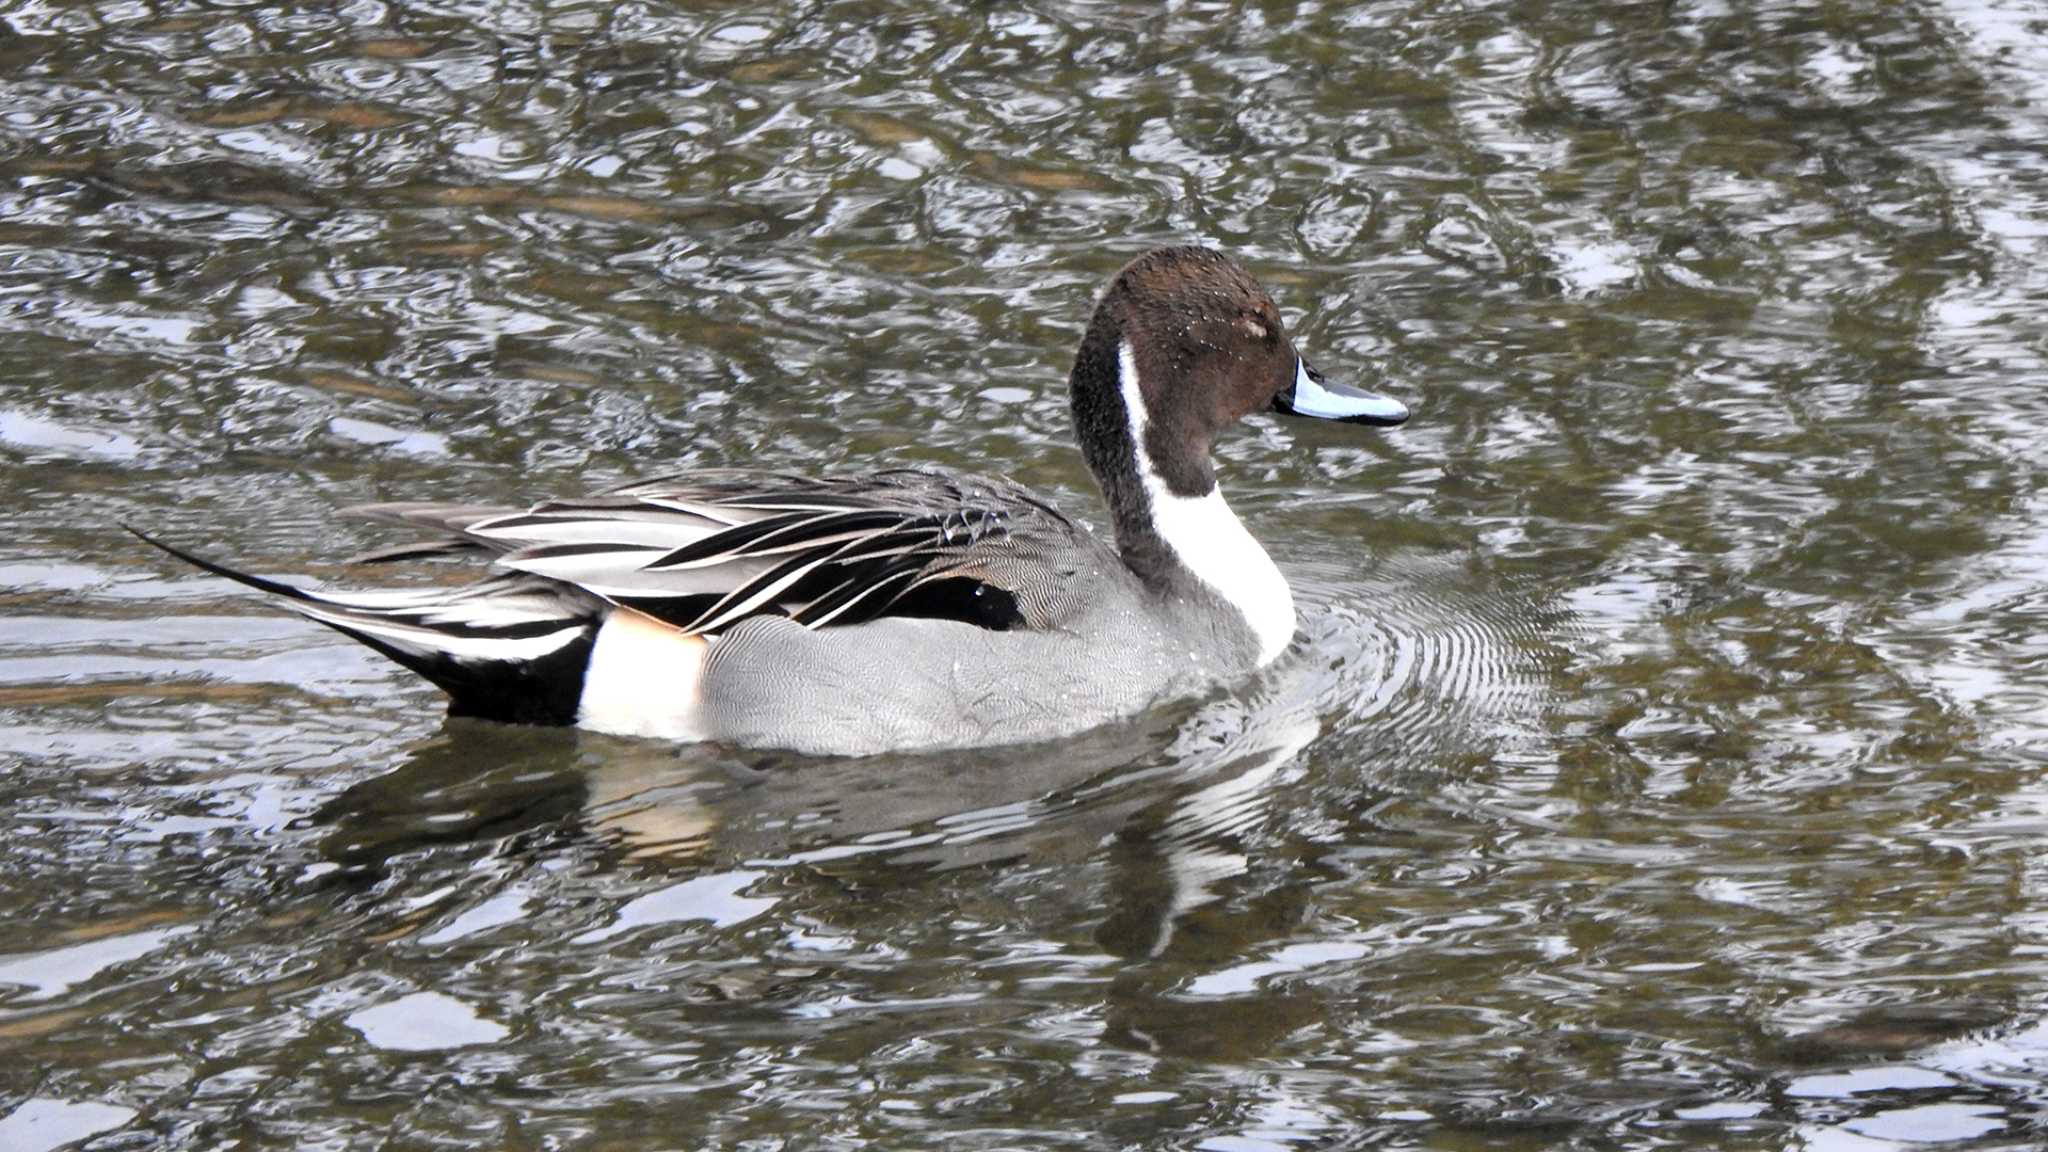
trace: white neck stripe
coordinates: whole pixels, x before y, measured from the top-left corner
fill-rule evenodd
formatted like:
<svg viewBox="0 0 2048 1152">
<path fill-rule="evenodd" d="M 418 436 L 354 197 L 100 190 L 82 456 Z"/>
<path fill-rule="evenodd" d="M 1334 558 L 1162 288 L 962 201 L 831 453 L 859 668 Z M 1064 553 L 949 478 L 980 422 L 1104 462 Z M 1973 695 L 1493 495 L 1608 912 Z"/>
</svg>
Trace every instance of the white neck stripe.
<svg viewBox="0 0 2048 1152">
<path fill-rule="evenodd" d="M 1258 640 L 1260 666 L 1276 658 L 1291 641 L 1296 621 L 1291 592 L 1280 571 L 1231 510 L 1217 487 L 1197 498 L 1174 495 L 1154 466 L 1144 443 L 1148 421 L 1132 346 L 1126 340 L 1119 346 L 1119 386 L 1127 417 L 1138 474 L 1146 496 L 1154 529 L 1183 566 L 1241 613 Z"/>
</svg>

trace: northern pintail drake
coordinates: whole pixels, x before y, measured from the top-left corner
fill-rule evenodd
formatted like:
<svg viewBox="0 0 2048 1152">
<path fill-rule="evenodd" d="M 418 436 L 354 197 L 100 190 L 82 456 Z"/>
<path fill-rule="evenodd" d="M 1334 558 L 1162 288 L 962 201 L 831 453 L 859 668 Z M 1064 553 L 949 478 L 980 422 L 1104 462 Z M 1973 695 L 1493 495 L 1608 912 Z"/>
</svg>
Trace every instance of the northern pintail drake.
<svg viewBox="0 0 2048 1152">
<path fill-rule="evenodd" d="M 1115 543 L 1102 541 L 1026 487 L 999 477 L 907 468 L 828 478 L 743 470 L 696 470 L 527 508 L 435 503 L 377 503 L 350 512 L 431 532 L 434 538 L 363 560 L 485 559 L 491 570 L 463 588 L 359 592 L 311 591 L 231 569 L 151 539 L 158 546 L 208 571 L 288 599 L 295 611 L 365 643 L 445 690 L 451 715 L 588 728 L 608 733 L 849 755 L 1036 741 L 1060 737 L 1243 677 L 1274 660 L 1290 644 L 1296 621 L 1289 585 L 1219 492 L 1210 453 L 1217 435 L 1257 410 L 1386 427 L 1407 418 L 1401 403 L 1326 380 L 1298 354 L 1268 293 L 1236 263 L 1202 247 L 1152 250 L 1119 270 L 1099 299 L 1068 378 L 1076 438 L 1109 508 Z"/>
</svg>

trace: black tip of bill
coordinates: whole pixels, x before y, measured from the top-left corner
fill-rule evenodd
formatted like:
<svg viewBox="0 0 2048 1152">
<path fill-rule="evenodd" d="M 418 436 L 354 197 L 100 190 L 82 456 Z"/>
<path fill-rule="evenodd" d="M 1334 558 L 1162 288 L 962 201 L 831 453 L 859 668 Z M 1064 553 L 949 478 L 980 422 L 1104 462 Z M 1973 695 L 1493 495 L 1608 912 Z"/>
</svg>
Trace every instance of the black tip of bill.
<svg viewBox="0 0 2048 1152">
<path fill-rule="evenodd" d="M 1403 403 L 1391 397 L 1328 381 L 1303 359 L 1299 359 L 1295 380 L 1274 398 L 1275 410 L 1294 415 L 1350 423 L 1389 427 L 1401 424 L 1409 418 L 1409 410 Z"/>
</svg>

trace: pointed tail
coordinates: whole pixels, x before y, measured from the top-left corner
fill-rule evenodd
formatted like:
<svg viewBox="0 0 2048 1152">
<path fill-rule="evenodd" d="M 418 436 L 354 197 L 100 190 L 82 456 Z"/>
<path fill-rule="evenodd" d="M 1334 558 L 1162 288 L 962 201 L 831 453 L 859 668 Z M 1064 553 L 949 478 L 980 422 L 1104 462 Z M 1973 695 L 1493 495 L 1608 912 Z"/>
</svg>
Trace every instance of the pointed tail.
<svg viewBox="0 0 2048 1152">
<path fill-rule="evenodd" d="M 587 662 L 598 626 L 610 608 L 602 601 L 569 585 L 522 573 L 500 573 L 463 587 L 331 594 L 315 592 L 212 562 L 123 523 L 122 527 L 143 541 L 203 571 L 288 600 L 293 610 L 360 642 L 429 680 L 449 695 L 449 714 L 520 723 L 564 725 L 576 720 Z"/>
</svg>

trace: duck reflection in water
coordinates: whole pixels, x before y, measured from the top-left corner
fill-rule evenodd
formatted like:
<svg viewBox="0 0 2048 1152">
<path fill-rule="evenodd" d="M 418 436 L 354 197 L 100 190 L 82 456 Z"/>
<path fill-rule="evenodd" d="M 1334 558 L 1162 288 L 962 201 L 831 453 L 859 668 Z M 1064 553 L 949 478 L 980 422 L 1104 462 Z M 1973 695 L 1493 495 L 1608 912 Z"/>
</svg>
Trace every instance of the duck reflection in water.
<svg viewBox="0 0 2048 1152">
<path fill-rule="evenodd" d="M 1035 861 L 1071 863 L 1099 855 L 1116 875 L 1096 942 L 1111 953 L 1138 960 L 1166 953 L 1180 917 L 1218 898 L 1246 867 L 1271 822 L 1269 796 L 1319 729 L 1305 705 L 1245 713 L 1228 701 L 1101 729 L 1057 746 L 974 751 L 919 758 L 806 759 L 795 772 L 773 755 L 696 746 L 679 749 L 570 731 L 536 732 L 452 719 L 395 771 L 349 788 L 311 818 L 337 882 L 361 891 L 387 880 L 396 859 L 437 847 L 529 861 L 573 851 L 606 869 L 642 870 L 672 881 L 673 873 L 743 866 L 831 874 L 867 867 L 937 871 Z"/>
</svg>

